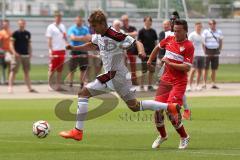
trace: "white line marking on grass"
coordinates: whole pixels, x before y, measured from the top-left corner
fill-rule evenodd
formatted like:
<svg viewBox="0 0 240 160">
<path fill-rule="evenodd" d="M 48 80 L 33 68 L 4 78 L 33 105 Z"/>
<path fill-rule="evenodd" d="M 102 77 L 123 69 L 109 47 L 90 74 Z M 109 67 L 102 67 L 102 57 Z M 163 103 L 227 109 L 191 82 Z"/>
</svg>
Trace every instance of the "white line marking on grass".
<svg viewBox="0 0 240 160">
<path fill-rule="evenodd" d="M 0 142 L 15 143 L 24 143 L 31 144 L 35 143 L 40 144 L 59 145 L 68 146 L 76 146 L 82 143 L 75 144 L 74 143 L 57 143 L 41 142 L 30 141 L 12 140 L 0 140 Z M 237 153 L 215 153 L 207 152 L 203 152 L 195 151 L 186 150 L 182 151 L 177 151 L 177 153 L 188 153 L 193 154 L 206 155 L 223 156 L 239 156 L 240 158 L 240 153 L 239 154 Z M 101 148 L 107 148 L 109 147 L 105 147 L 101 145 L 86 144 L 85 143 L 82 145 L 86 146 L 99 147 L 101 146 Z M 238 148 L 228 148 L 228 150 L 238 150 L 240 151 L 240 149 Z M 147 149 L 145 148 L 137 148 L 140 149 Z M 174 150 L 172 151 L 176 153 L 176 150 Z M 74 153 L 78 153 L 76 152 L 71 152 Z M 125 147 L 124 149 L 126 149 Z M 129 147 L 128 149 L 130 149 Z M 165 149 L 164 151 L 166 151 Z M 187 151 L 185 152 L 183 151 Z M 68 151 L 67 153 L 69 153 Z"/>
<path fill-rule="evenodd" d="M 240 154 L 228 153 L 212 153 L 208 152 L 210 153 L 206 152 L 201 152 L 187 151 L 187 153 L 194 154 L 208 155 L 224 156 L 240 156 Z"/>
</svg>

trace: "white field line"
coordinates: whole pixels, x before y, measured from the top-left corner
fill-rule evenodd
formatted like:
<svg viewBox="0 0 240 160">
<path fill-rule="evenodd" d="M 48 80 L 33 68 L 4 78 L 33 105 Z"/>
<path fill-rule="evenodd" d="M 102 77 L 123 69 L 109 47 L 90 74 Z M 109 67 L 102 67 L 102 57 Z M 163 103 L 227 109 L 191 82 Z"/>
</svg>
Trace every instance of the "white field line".
<svg viewBox="0 0 240 160">
<path fill-rule="evenodd" d="M 234 156 L 238 157 L 239 156 L 240 158 L 240 153 L 215 153 L 207 152 L 195 151 L 185 150 L 183 151 L 177 151 L 177 153 L 188 153 L 198 155 L 205 155 L 222 156 Z M 77 148 L 78 144 L 70 143 L 55 143 L 41 142 L 25 141 L 9 140 L 0 140 L 0 142 L 14 143 L 18 143 L 35 144 L 33 143 L 42 144 L 47 144 L 45 143 L 52 145 L 57 145 L 72 146 L 76 146 Z M 105 147 L 101 145 L 102 146 L 98 145 L 91 145 L 93 144 L 87 146 L 93 146 L 98 147 L 98 146 L 102 148 L 108 148 L 110 147 Z M 229 151 L 229 149 L 232 150 L 239 150 L 240 152 L 240 148 L 228 148 Z M 69 153 L 80 153 L 78 152 L 66 152 Z M 174 148 L 172 152 L 176 153 L 176 151 Z M 25 154 L 23 153 L 13 153 L 16 154 Z M 145 148 L 137 148 L 140 149 L 147 149 Z M 88 144 L 83 144 L 86 145 Z M 126 147 L 125 149 L 127 149 Z M 164 151 L 166 151 L 165 149 Z"/>
</svg>

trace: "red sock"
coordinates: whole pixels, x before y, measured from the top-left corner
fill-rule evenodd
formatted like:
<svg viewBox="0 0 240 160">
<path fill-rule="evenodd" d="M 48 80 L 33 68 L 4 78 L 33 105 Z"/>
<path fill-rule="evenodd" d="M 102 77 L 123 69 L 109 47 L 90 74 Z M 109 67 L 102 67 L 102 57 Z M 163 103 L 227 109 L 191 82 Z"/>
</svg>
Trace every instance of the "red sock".
<svg viewBox="0 0 240 160">
<path fill-rule="evenodd" d="M 181 138 L 186 138 L 187 136 L 187 134 L 185 130 L 183 125 L 179 128 L 175 130 L 179 133 L 179 134 Z"/>
<path fill-rule="evenodd" d="M 161 136 L 162 137 L 166 137 L 166 134 L 165 125 L 164 125 L 160 127 L 157 127 L 157 129 L 159 132 Z"/>
</svg>

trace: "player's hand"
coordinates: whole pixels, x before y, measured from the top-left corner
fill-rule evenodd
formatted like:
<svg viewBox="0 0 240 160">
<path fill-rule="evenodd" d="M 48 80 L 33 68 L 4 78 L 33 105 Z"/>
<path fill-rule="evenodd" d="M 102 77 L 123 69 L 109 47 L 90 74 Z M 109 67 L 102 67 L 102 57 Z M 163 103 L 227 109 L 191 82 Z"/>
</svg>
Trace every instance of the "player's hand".
<svg viewBox="0 0 240 160">
<path fill-rule="evenodd" d="M 20 56 L 20 54 L 16 52 L 14 54 L 16 58 L 19 58 Z"/>
<path fill-rule="evenodd" d="M 162 61 L 163 62 L 166 64 L 169 64 L 170 62 L 167 58 L 163 58 Z"/>
<path fill-rule="evenodd" d="M 73 50 L 73 46 L 72 46 L 68 44 L 67 46 L 66 44 L 66 49 L 69 50 Z"/>
<path fill-rule="evenodd" d="M 152 65 L 152 61 L 149 59 L 147 62 L 147 66 L 149 71 L 154 71 L 155 67 L 156 66 Z"/>
<path fill-rule="evenodd" d="M 145 59 L 146 57 L 146 56 L 145 52 L 142 52 L 138 54 L 141 59 Z"/>
<path fill-rule="evenodd" d="M 149 59 L 147 62 L 148 67 L 149 66 L 152 65 L 152 61 Z"/>
</svg>

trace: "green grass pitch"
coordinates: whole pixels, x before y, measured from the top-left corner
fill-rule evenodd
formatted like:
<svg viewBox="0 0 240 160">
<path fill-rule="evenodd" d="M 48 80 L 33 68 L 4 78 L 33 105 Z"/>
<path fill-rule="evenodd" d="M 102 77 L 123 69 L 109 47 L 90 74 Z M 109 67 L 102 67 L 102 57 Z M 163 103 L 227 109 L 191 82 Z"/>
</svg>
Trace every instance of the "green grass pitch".
<svg viewBox="0 0 240 160">
<path fill-rule="evenodd" d="M 55 105 L 61 100 L 56 99 L 24 100 L 0 100 L 0 160 L 83 160 L 113 160 L 117 159 L 126 160 L 155 160 L 159 159 L 180 160 L 240 160 L 240 129 L 239 125 L 240 119 L 240 97 L 197 97 L 187 99 L 192 110 L 192 120 L 184 122 L 185 126 L 191 137 L 189 149 L 181 151 L 177 149 L 179 141 L 178 136 L 168 121 L 166 122 L 169 139 L 157 150 L 151 149 L 151 145 L 157 134 L 152 121 L 151 120 L 152 112 L 132 113 L 121 101 L 117 108 L 111 112 L 101 117 L 88 121 L 85 126 L 84 137 L 83 141 L 79 142 L 63 139 L 58 136 L 59 131 L 72 128 L 76 122 L 68 122 L 59 120 L 55 115 L 54 110 Z M 46 139 L 39 139 L 32 135 L 32 125 L 35 120 L 47 120 L 51 126 L 51 133 Z M 90 108 L 96 105 L 98 101 L 93 99 L 90 103 Z M 76 108 L 76 101 L 71 107 L 72 113 Z"/>
</svg>

